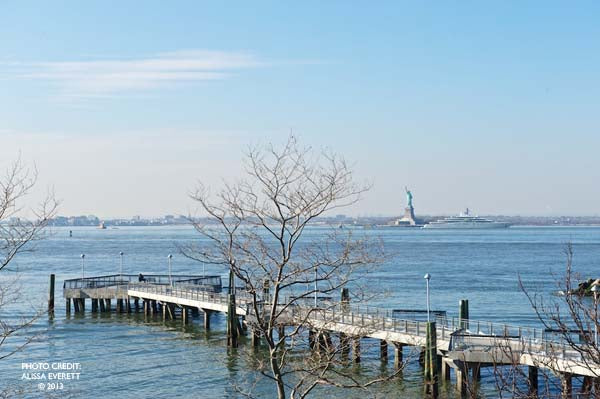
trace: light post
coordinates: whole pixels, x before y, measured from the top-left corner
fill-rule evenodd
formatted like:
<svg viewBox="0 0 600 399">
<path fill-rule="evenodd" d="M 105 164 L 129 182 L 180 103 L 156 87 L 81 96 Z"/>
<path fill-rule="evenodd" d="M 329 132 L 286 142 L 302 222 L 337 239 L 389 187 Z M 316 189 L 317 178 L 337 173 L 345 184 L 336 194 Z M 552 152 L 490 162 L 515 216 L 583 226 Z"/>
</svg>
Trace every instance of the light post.
<svg viewBox="0 0 600 399">
<path fill-rule="evenodd" d="M 120 276 L 122 279 L 123 271 L 123 257 L 124 253 L 121 251 L 119 252 L 120 258 Z"/>
<path fill-rule="evenodd" d="M 169 282 L 171 287 L 173 286 L 172 277 L 171 268 L 171 264 L 172 254 L 169 254 L 168 257 L 168 266 Z"/>
<path fill-rule="evenodd" d="M 591 289 L 593 293 L 594 299 L 594 325 L 595 329 L 594 334 L 594 345 L 597 346 L 598 344 L 598 292 L 600 291 L 600 287 L 596 284 L 594 283 Z"/>
<path fill-rule="evenodd" d="M 431 276 L 428 272 L 424 277 L 426 281 L 426 297 L 427 317 L 427 321 L 430 322 L 430 297 L 429 282 L 431 278 Z"/>
<path fill-rule="evenodd" d="M 80 257 L 81 257 L 82 273 L 82 279 L 84 278 L 85 272 L 84 274 L 85 268 L 84 260 L 85 258 L 85 254 L 81 254 Z"/>
<path fill-rule="evenodd" d="M 316 265 L 315 268 L 315 274 L 314 279 L 315 277 L 314 286 L 314 307 L 317 308 L 317 302 L 318 298 L 317 294 L 318 286 L 318 269 Z"/>
</svg>

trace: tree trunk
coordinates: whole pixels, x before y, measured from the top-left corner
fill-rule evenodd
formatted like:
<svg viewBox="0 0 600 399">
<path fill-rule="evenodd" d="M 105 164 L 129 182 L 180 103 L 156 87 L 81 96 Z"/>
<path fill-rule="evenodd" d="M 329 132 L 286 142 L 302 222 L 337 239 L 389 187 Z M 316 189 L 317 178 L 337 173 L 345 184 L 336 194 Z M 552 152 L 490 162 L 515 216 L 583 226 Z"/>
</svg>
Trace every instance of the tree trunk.
<svg viewBox="0 0 600 399">
<path fill-rule="evenodd" d="M 277 388 L 277 395 L 278 399 L 285 399 L 285 388 L 283 380 L 280 369 L 279 370 L 278 358 L 276 355 L 275 351 L 271 350 L 270 362 L 272 371 L 276 382 Z"/>
</svg>

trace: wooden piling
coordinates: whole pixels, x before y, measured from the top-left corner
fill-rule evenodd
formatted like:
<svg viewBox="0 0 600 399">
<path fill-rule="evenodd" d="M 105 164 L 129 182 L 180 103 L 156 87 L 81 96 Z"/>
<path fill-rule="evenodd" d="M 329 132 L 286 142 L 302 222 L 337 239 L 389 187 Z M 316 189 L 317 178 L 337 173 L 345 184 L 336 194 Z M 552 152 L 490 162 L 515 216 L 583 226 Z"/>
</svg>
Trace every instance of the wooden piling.
<svg viewBox="0 0 600 399">
<path fill-rule="evenodd" d="M 528 370 L 529 395 L 532 397 L 537 397 L 539 392 L 538 385 L 538 368 L 534 366 L 530 366 L 529 365 Z"/>
<path fill-rule="evenodd" d="M 207 309 L 202 309 L 202 310 L 204 313 L 204 327 L 206 330 L 210 329 L 210 319 L 211 311 Z"/>
<path fill-rule="evenodd" d="M 235 294 L 229 294 L 228 297 L 227 327 L 227 338 L 228 346 L 234 347 L 238 347 L 238 333 L 237 322 L 236 307 Z"/>
<path fill-rule="evenodd" d="M 404 345 L 400 343 L 394 343 L 394 365 L 395 369 L 399 369 L 403 367 L 403 349 Z"/>
<path fill-rule="evenodd" d="M 123 300 L 120 298 L 119 297 L 116 301 L 116 312 L 118 313 L 122 313 L 123 309 Z"/>
<path fill-rule="evenodd" d="M 55 274 L 50 274 L 49 285 L 50 283 L 49 291 L 48 308 L 48 312 L 50 313 L 54 313 L 54 309 L 55 305 L 54 306 L 55 294 Z"/>
<path fill-rule="evenodd" d="M 255 347 L 260 345 L 260 335 L 257 330 L 258 329 L 252 328 L 251 331 L 251 344 L 254 348 Z"/>
<path fill-rule="evenodd" d="M 352 340 L 353 361 L 355 363 L 359 363 L 361 362 L 360 341 L 360 337 L 354 337 Z"/>
<path fill-rule="evenodd" d="M 98 299 L 99 306 L 100 310 L 100 312 L 106 312 L 105 300 L 103 299 Z"/>
<path fill-rule="evenodd" d="M 163 322 L 166 322 L 167 312 L 167 305 L 166 303 L 162 303 L 162 318 Z"/>
<path fill-rule="evenodd" d="M 560 396 L 564 399 L 571 399 L 572 397 L 573 388 L 572 383 L 572 376 L 574 376 L 570 373 L 562 373 L 561 376 L 562 395 Z"/>
<path fill-rule="evenodd" d="M 383 340 L 380 340 L 380 358 L 381 362 L 386 363 L 387 363 L 388 359 L 388 345 L 387 341 Z"/>
<path fill-rule="evenodd" d="M 187 306 L 183 305 L 181 309 L 182 319 L 182 324 L 184 325 L 188 323 L 188 310 Z"/>
<path fill-rule="evenodd" d="M 135 312 L 137 313 L 139 310 L 139 298 L 134 298 L 134 304 Z"/>
<path fill-rule="evenodd" d="M 441 373 L 440 373 L 442 382 L 443 381 L 450 381 L 451 377 L 451 373 L 450 370 L 451 368 L 444 358 L 440 356 L 441 358 L 440 365 L 441 363 Z"/>
<path fill-rule="evenodd" d="M 341 349 L 341 356 L 343 361 L 347 361 L 349 357 L 350 349 L 349 339 L 347 335 L 344 333 L 340 333 L 339 336 L 340 345 Z"/>
<path fill-rule="evenodd" d="M 73 302 L 74 308 L 75 313 L 79 313 L 80 312 L 79 299 L 77 298 L 73 298 Z"/>
<path fill-rule="evenodd" d="M 92 313 L 97 313 L 98 311 L 98 299 L 94 298 L 92 298 L 91 301 L 91 309 Z"/>
<path fill-rule="evenodd" d="M 111 312 L 111 300 L 112 299 L 108 298 L 106 299 L 105 300 L 105 307 L 107 312 Z"/>
<path fill-rule="evenodd" d="M 70 298 L 66 298 L 66 314 L 70 314 L 71 312 L 71 300 Z"/>
<path fill-rule="evenodd" d="M 584 376 L 582 383 L 582 384 L 579 397 L 585 398 L 589 398 L 592 392 L 593 380 L 593 378 L 589 376 Z M 600 396 L 600 395 L 596 395 L 596 396 Z"/>
<path fill-rule="evenodd" d="M 438 397 L 438 370 L 436 334 L 436 322 L 427 322 L 425 355 L 424 362 L 424 394 L 435 399 Z"/>
<path fill-rule="evenodd" d="M 461 328 L 466 329 L 470 328 L 469 327 L 468 321 L 469 317 L 469 304 L 468 300 L 464 299 L 463 299 L 459 301 L 459 319 Z"/>
<path fill-rule="evenodd" d="M 456 381 L 457 389 L 462 398 L 467 394 L 468 386 L 468 370 L 464 362 L 457 361 L 457 368 L 455 373 L 456 375 Z"/>
</svg>

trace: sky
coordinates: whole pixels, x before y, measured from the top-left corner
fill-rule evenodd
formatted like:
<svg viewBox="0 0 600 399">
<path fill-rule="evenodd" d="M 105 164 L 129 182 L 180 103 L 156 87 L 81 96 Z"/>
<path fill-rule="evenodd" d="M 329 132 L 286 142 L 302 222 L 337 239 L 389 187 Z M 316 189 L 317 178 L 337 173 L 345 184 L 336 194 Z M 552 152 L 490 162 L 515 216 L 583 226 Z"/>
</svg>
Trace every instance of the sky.
<svg viewBox="0 0 600 399">
<path fill-rule="evenodd" d="M 600 2 L 507 1 L 489 2 L 317 1 L 290 2 L 36 1 L 0 1 L 0 169 L 19 156 L 39 169 L 39 193 L 51 186 L 61 202 L 61 215 L 94 214 L 104 218 L 188 213 L 194 207 L 188 196 L 200 180 L 213 188 L 240 175 L 242 154 L 249 145 L 284 142 L 291 131 L 306 145 L 329 148 L 345 157 L 353 167 L 357 179 L 371 181 L 374 187 L 347 214 L 366 216 L 403 214 L 405 185 L 412 189 L 416 214 L 456 214 L 467 206 L 479 214 L 532 215 L 600 215 L 600 75 Z"/>
</svg>

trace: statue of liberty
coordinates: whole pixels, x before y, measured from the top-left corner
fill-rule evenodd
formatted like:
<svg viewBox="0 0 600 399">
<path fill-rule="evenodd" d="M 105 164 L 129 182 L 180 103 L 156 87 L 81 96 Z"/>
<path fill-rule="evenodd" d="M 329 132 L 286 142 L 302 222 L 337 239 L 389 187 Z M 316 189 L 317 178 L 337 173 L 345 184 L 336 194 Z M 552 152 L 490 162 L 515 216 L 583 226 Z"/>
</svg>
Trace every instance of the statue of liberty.
<svg viewBox="0 0 600 399">
<path fill-rule="evenodd" d="M 405 186 L 406 195 L 407 201 L 407 207 L 409 208 L 413 208 L 412 202 L 413 196 L 410 190 Z"/>
</svg>

